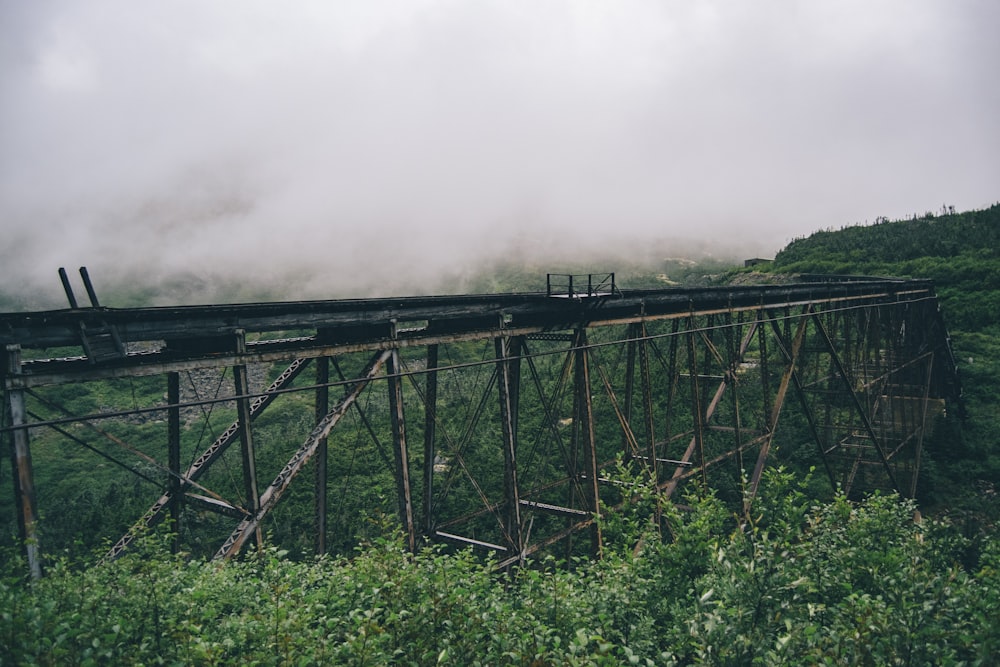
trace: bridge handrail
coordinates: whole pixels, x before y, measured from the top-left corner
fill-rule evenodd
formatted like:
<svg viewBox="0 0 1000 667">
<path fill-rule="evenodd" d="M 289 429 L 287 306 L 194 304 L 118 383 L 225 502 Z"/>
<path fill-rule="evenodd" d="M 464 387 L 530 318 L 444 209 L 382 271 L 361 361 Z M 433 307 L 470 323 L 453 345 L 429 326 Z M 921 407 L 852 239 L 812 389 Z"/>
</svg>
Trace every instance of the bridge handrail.
<svg viewBox="0 0 1000 667">
<path fill-rule="evenodd" d="M 546 294 L 550 297 L 564 297 L 573 298 L 612 295 L 616 292 L 615 275 L 613 272 L 605 274 L 560 274 L 546 273 Z"/>
</svg>

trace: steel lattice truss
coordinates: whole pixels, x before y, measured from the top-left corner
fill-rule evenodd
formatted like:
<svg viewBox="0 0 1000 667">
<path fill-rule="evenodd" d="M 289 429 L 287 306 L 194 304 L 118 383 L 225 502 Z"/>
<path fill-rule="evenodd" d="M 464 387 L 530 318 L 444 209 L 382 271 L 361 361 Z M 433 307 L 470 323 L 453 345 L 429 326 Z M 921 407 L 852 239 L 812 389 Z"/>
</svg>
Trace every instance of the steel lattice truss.
<svg viewBox="0 0 1000 667">
<path fill-rule="evenodd" d="M 179 530 L 190 517 L 211 513 L 230 525 L 228 537 L 220 534 L 216 558 L 234 557 L 249 540 L 259 543 L 282 498 L 295 491 L 314 494 L 314 548 L 326 553 L 332 527 L 364 501 L 342 493 L 341 480 L 363 466 L 381 471 L 394 491 L 393 508 L 411 549 L 426 539 L 475 546 L 494 553 L 499 567 L 510 565 L 583 534 L 588 548 L 601 549 L 598 515 L 620 502 L 623 490 L 612 472 L 622 461 L 670 495 L 690 480 L 720 486 L 749 506 L 758 490 L 763 469 L 777 450 L 805 451 L 834 485 L 853 495 L 879 489 L 915 494 L 923 439 L 947 400 L 957 399 L 960 386 L 933 287 L 925 282 L 880 280 L 759 287 L 622 291 L 612 286 L 610 293 L 467 296 L 119 310 L 98 307 L 0 316 L 0 336 L 8 347 L 4 389 L 21 533 L 33 572 L 38 575 L 41 544 L 28 434 L 47 428 L 94 450 L 79 432 L 96 432 L 117 454 L 99 453 L 159 486 L 159 496 L 107 555 L 120 555 L 144 529 L 169 516 Z M 74 414 L 47 395 L 53 386 L 163 376 L 163 397 L 153 407 L 115 406 L 98 414 Z M 267 459 L 285 461 L 279 470 L 261 470 L 256 432 L 272 405 L 309 395 L 311 429 L 269 446 Z M 182 465 L 187 413 L 223 404 L 236 407 L 233 423 Z M 138 445 L 121 427 L 143 415 L 166 416 L 164 441 Z M 216 372 L 225 395 L 183 395 L 192 372 Z M 83 354 L 55 357 L 45 352 L 72 346 Z M 266 378 L 252 388 L 254 372 Z"/>
</svg>

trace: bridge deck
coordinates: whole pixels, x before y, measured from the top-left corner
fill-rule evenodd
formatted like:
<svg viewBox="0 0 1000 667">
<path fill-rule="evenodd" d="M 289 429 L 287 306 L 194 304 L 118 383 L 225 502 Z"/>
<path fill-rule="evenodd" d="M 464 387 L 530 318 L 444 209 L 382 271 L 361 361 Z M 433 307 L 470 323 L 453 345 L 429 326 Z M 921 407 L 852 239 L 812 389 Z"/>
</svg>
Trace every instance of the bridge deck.
<svg viewBox="0 0 1000 667">
<path fill-rule="evenodd" d="M 82 355 L 47 358 L 42 353 L 25 360 L 19 376 L 7 379 L 8 387 L 28 387 L 62 383 L 72 377 L 82 380 L 180 370 L 223 363 L 272 362 L 353 352 L 480 339 L 501 335 L 526 335 L 616 323 L 622 324 L 701 314 L 773 308 L 816 302 L 936 298 L 930 281 L 873 280 L 852 282 L 819 282 L 771 286 L 622 290 L 614 295 L 567 299 L 532 293 L 485 295 L 456 295 L 117 309 L 104 307 L 0 314 L 0 344 L 32 349 L 86 347 L 87 332 L 112 332 L 123 346 L 119 355 L 82 350 Z M 267 340 L 268 333 L 296 331 L 302 335 Z M 235 352 L 235 336 L 247 337 L 246 352 Z"/>
</svg>

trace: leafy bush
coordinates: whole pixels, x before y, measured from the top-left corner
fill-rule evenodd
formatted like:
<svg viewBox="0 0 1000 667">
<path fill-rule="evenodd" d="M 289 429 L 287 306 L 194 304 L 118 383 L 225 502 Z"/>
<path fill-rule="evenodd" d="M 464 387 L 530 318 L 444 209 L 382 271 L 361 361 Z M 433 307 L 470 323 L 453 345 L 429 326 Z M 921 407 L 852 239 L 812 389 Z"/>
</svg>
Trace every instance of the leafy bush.
<svg viewBox="0 0 1000 667">
<path fill-rule="evenodd" d="M 274 549 L 222 566 L 168 555 L 165 537 L 155 535 L 122 560 L 79 572 L 58 563 L 44 579 L 30 584 L 9 572 L 0 581 L 0 641 L 3 664 L 412 664 L 416 665 L 789 664 L 990 664 L 1000 638 L 1000 547 L 987 541 L 978 559 L 962 567 L 966 543 L 947 522 L 914 522 L 913 503 L 879 495 L 857 504 L 840 497 L 825 505 L 813 505 L 789 473 L 773 470 L 749 518 L 733 515 L 711 493 L 687 497 L 683 509 L 641 485 L 621 514 L 608 516 L 605 535 L 616 535 L 600 561 L 559 563 L 549 557 L 505 576 L 468 552 L 446 553 L 434 547 L 410 555 L 397 534 L 377 539 L 352 558 L 293 562 Z"/>
</svg>

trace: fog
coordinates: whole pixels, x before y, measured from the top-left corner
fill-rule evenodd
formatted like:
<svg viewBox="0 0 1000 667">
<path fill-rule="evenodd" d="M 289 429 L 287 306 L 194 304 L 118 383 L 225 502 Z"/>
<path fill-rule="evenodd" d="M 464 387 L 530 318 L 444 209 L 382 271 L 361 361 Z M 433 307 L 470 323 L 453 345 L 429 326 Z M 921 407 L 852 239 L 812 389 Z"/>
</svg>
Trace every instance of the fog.
<svg viewBox="0 0 1000 667">
<path fill-rule="evenodd" d="M 219 282 L 301 298 L 419 293 L 455 287 L 463 277 L 503 260 L 525 260 L 541 266 L 593 261 L 596 270 L 613 270 L 619 260 L 704 253 L 736 257 L 771 256 L 791 239 L 819 229 L 942 210 L 982 208 L 1000 199 L 1000 94 L 998 88 L 1000 4 L 992 0 L 755 0 L 615 0 L 396 1 L 96 0 L 0 0 L 0 290 L 42 301 L 60 296 L 57 267 L 88 266 L 97 284 L 184 285 L 170 293 L 192 302 L 212 300 Z"/>
</svg>

